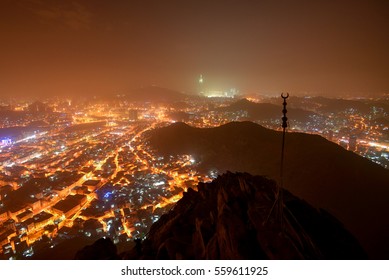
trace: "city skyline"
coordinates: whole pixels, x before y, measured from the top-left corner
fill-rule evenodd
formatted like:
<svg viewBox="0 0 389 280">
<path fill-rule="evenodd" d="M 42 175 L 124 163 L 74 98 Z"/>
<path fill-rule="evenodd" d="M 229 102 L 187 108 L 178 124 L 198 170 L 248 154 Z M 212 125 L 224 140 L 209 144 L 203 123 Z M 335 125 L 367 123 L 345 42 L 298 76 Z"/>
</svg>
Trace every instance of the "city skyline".
<svg viewBox="0 0 389 280">
<path fill-rule="evenodd" d="M 281 136 L 282 98 L 237 99 L 226 96 L 213 98 L 201 97 L 193 98 L 160 88 L 151 87 L 138 92 L 138 96 L 119 96 L 109 99 L 72 100 L 66 97 L 34 102 L 13 98 L 13 103 L 0 106 L 0 233 L 0 259 L 21 258 L 29 259 L 74 258 L 77 250 L 99 238 L 110 238 L 122 253 L 138 239 L 144 240 L 155 223 L 188 193 L 201 189 L 201 184 L 216 180 L 228 171 L 243 172 L 266 177 L 279 182 Z M 316 207 L 330 212 L 356 237 L 369 255 L 378 258 L 387 258 L 387 227 L 379 218 L 372 221 L 371 216 L 385 216 L 387 212 L 387 183 L 389 178 L 388 111 L 388 98 L 342 99 L 315 97 L 299 97 L 291 95 L 288 99 L 288 130 L 285 147 L 285 188 Z M 60 251 L 66 243 L 67 253 Z"/>
<path fill-rule="evenodd" d="M 389 19 L 387 1 L 338 1 L 334 3 L 327 1 L 164 1 L 116 1 L 108 4 L 104 1 L 53 1 L 25 0 L 21 1 L 2 1 L 0 31 L 2 35 L 0 79 L 0 97 L 21 96 L 37 97 L 46 96 L 108 95 L 127 92 L 133 89 L 152 84 L 196 94 L 198 77 L 203 74 L 210 90 L 237 88 L 242 92 L 277 93 L 287 91 L 297 94 L 309 93 L 327 96 L 369 94 L 375 95 L 387 93 L 389 89 L 388 77 L 389 73 L 388 60 L 389 37 L 386 31 Z"/>
</svg>

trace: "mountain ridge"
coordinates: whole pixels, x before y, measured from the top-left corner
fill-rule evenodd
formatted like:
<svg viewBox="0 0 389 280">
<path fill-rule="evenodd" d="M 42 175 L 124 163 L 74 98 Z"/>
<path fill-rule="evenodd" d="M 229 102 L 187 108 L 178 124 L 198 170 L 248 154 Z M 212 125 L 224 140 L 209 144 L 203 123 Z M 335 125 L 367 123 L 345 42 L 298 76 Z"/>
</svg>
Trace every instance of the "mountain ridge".
<svg viewBox="0 0 389 280">
<path fill-rule="evenodd" d="M 286 137 L 284 178 L 285 188 L 307 201 L 315 207 L 325 209 L 336 217 L 356 236 L 371 258 L 388 258 L 389 242 L 386 237 L 389 233 L 389 223 L 386 218 L 389 212 L 386 205 L 389 197 L 389 190 L 386 186 L 389 181 L 389 171 L 374 163 L 353 153 L 348 151 L 336 144 L 328 141 L 320 136 L 301 133 L 287 133 Z M 248 122 L 234 122 L 219 127 L 206 129 L 194 128 L 179 123 L 152 131 L 149 136 L 150 143 L 158 153 L 165 155 L 172 154 L 191 154 L 196 160 L 199 169 L 205 173 L 213 169 L 221 173 L 227 170 L 235 172 L 248 172 L 254 175 L 262 175 L 275 179 L 279 178 L 281 139 L 281 132 L 270 130 L 256 124 Z"/>
<path fill-rule="evenodd" d="M 249 120 L 258 120 L 275 119 L 279 119 L 280 111 L 279 106 L 271 103 L 259 103 L 253 102 L 245 98 L 243 98 L 227 106 L 216 109 L 222 112 L 226 112 L 247 111 Z M 288 115 L 296 121 L 304 123 L 310 121 L 310 117 L 317 115 L 316 113 L 302 109 L 298 108 L 288 108 Z"/>
</svg>

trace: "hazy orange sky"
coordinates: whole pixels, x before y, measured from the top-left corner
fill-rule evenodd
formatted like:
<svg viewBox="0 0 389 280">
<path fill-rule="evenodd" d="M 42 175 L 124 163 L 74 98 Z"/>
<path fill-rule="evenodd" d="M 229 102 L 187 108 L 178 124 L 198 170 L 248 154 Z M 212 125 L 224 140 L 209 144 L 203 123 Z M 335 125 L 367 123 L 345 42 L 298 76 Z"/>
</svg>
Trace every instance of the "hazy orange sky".
<svg viewBox="0 0 389 280">
<path fill-rule="evenodd" d="M 208 89 L 222 89 L 234 87 L 244 91 L 271 93 L 285 91 L 300 93 L 340 94 L 358 92 L 375 94 L 389 92 L 389 1 L 361 0 L 203 0 L 192 1 L 176 0 L 119 0 L 115 1 L 97 0 L 18 0 L 0 0 L 0 96 L 15 96 L 115 94 L 134 88 L 153 84 L 182 91 L 195 92 L 198 75 L 203 74 Z"/>
</svg>

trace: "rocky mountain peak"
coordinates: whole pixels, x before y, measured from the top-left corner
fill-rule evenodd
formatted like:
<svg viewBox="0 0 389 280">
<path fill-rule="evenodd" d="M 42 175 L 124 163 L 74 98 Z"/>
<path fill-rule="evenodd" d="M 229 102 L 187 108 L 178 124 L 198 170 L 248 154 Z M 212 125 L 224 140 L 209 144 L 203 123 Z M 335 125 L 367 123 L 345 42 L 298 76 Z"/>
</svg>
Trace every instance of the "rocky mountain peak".
<svg viewBox="0 0 389 280">
<path fill-rule="evenodd" d="M 200 183 L 197 190 L 189 189 L 171 211 L 164 215 L 152 227 L 145 241 L 135 249 L 123 255 L 124 258 L 156 259 L 367 259 L 366 255 L 354 237 L 333 217 L 324 211 L 316 209 L 285 190 L 284 211 L 284 218 L 282 224 L 271 212 L 275 197 L 276 182 L 261 176 L 255 176 L 245 173 L 234 173 L 228 172 L 209 183 Z"/>
</svg>

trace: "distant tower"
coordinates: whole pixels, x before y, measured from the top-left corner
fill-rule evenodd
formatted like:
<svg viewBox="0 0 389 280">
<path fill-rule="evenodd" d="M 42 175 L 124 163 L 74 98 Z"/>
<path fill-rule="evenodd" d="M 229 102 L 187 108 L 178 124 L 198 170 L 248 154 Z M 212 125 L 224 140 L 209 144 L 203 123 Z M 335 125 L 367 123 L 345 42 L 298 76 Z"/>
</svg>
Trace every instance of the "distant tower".
<svg viewBox="0 0 389 280">
<path fill-rule="evenodd" d="M 198 80 L 198 91 L 199 95 L 204 95 L 205 91 L 204 93 L 204 79 L 202 74 L 200 74 L 200 76 Z"/>
<path fill-rule="evenodd" d="M 204 83 L 203 77 L 201 73 L 199 79 L 199 84 L 203 84 L 203 81 Z"/>
</svg>

